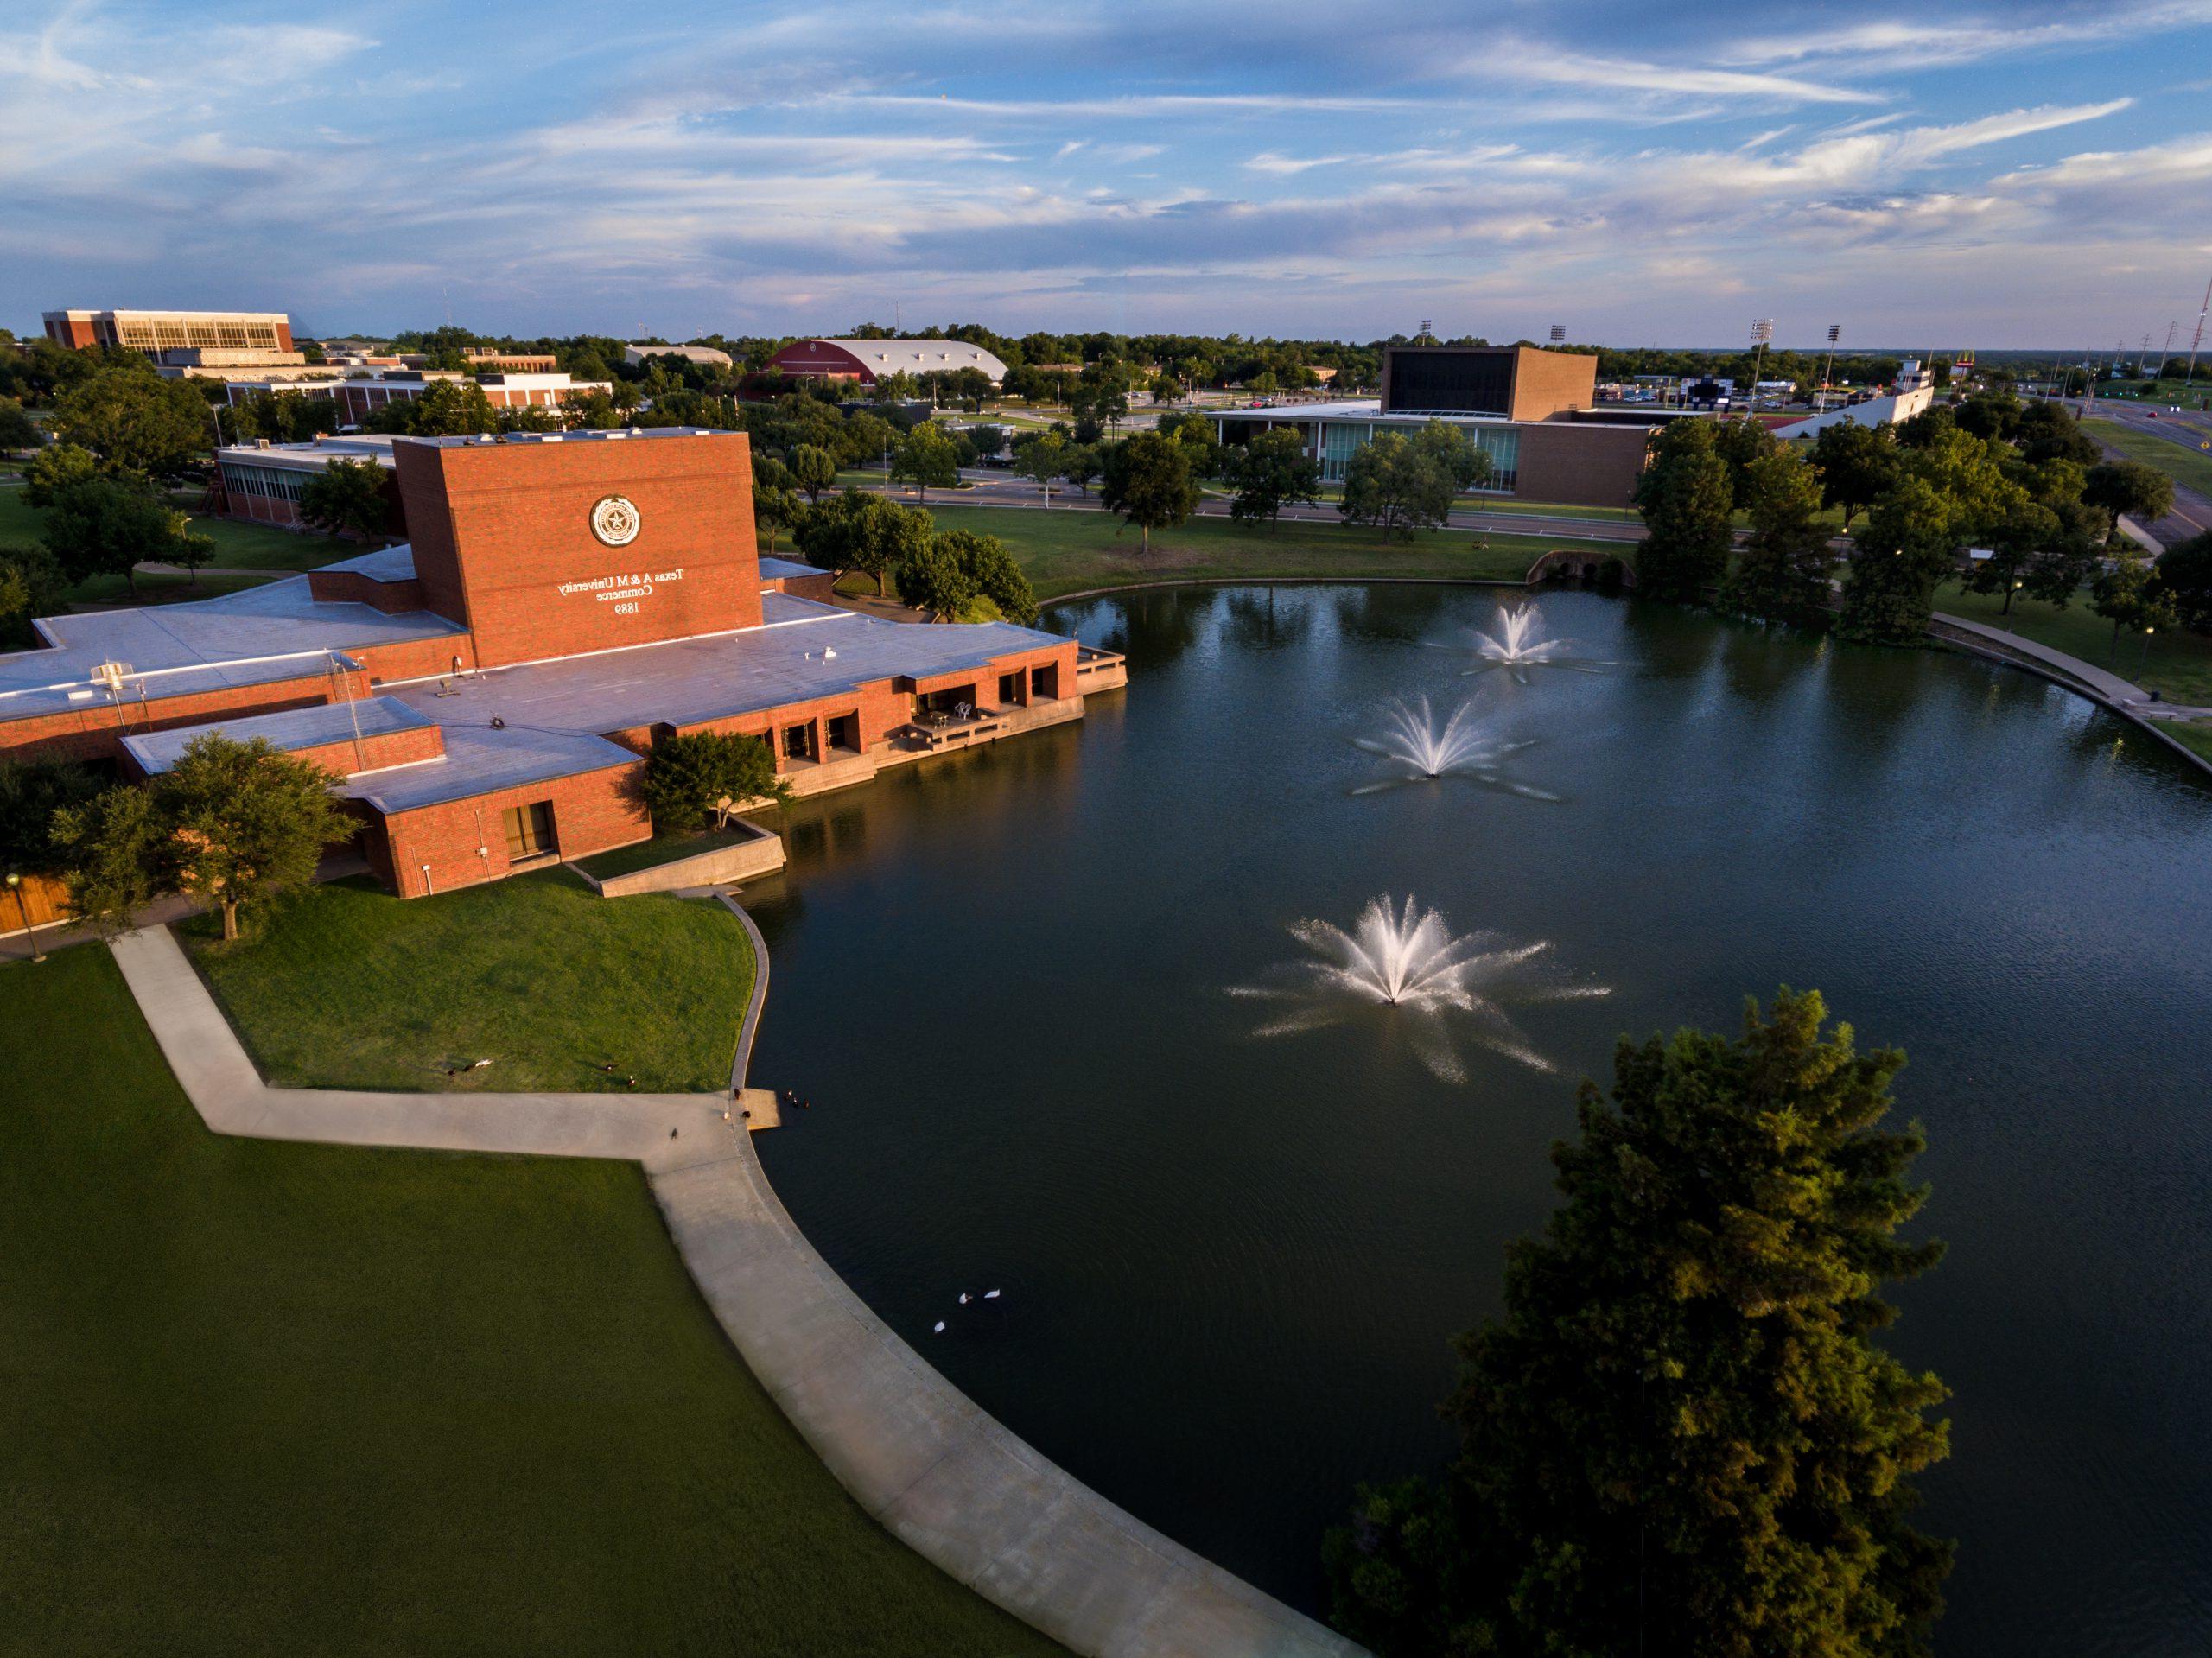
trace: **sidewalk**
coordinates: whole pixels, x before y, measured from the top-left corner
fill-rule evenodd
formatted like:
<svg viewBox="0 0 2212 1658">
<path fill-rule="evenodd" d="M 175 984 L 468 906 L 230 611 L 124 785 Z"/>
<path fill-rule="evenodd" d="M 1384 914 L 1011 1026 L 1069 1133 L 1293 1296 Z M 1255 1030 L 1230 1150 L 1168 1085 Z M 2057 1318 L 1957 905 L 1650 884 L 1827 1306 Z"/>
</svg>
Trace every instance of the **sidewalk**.
<svg viewBox="0 0 2212 1658">
<path fill-rule="evenodd" d="M 773 1193 L 742 1123 L 728 1120 L 728 1094 L 398 1094 L 268 1086 L 174 937 L 157 925 L 113 940 L 112 953 L 180 1083 L 212 1130 L 242 1136 L 345 1144 L 627 1159 L 642 1163 L 683 1263 L 740 1356 L 846 1490 L 890 1532 L 946 1572 L 1085 1658 L 1362 1658 L 1362 1649 L 1165 1536 L 1076 1481 L 969 1401 L 866 1307 L 807 1242 Z M 731 901 L 757 952 L 754 988 L 741 1032 L 732 1087 L 741 1085 L 768 980 L 767 950 L 751 919 Z"/>
</svg>

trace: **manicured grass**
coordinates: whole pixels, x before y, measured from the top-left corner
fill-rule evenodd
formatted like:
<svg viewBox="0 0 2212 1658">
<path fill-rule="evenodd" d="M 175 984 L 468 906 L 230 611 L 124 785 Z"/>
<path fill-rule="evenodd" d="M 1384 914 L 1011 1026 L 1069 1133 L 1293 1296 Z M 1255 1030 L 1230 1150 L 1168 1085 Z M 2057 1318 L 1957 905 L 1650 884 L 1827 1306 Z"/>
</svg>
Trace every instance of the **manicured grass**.
<svg viewBox="0 0 2212 1658">
<path fill-rule="evenodd" d="M 725 1088 L 754 968 L 743 928 L 720 904 L 653 895 L 603 900 L 569 872 L 555 869 L 418 899 L 400 901 L 365 878 L 321 885 L 257 922 L 236 945 L 221 945 L 212 917 L 180 927 L 215 994 L 269 1081 L 285 1085 L 406 1089 L 580 1090 L 624 1087 L 632 1075 L 644 1091 L 709 1091 Z M 491 1065 L 448 1078 L 446 1070 L 486 1058 Z"/>
<path fill-rule="evenodd" d="M 2177 483 L 2212 496 L 2212 454 L 2113 421 L 2092 419 L 2084 423 L 2091 435 L 2130 458 L 2159 469 Z"/>
<path fill-rule="evenodd" d="M 2070 654 L 2163 695 L 2168 701 L 2188 705 L 2212 705 L 2212 639 L 2177 629 L 2154 634 L 2146 643 L 2140 635 L 2123 635 L 2114 653 L 2112 624 L 2090 610 L 2086 593 L 2063 610 L 2031 600 L 2017 600 L 2009 616 L 2001 613 L 2001 595 L 1970 594 L 1948 582 L 1936 594 L 1936 609 L 1987 625 L 2006 628 L 2036 642 Z"/>
<path fill-rule="evenodd" d="M 2212 761 L 2212 721 L 2197 720 L 2193 721 L 2164 721 L 2158 722 L 2158 730 L 2205 759 Z"/>
<path fill-rule="evenodd" d="M 219 568 L 278 571 L 303 570 L 365 551 L 361 544 L 319 535 L 287 530 L 274 526 L 194 515 L 191 519 L 194 530 L 209 537 L 216 544 L 212 564 Z M 0 547 L 29 544 L 43 538 L 46 511 L 29 506 L 20 488 L 0 488 Z M 185 507 L 200 498 L 195 491 L 170 496 L 173 504 Z M 71 596 L 88 603 L 99 600 L 82 590 Z"/>
<path fill-rule="evenodd" d="M 730 1349 L 694 1290 L 633 1165 L 581 1159 L 486 1157 L 284 1144 L 210 1134 L 182 1096 L 105 950 L 85 945 L 0 974 L 0 1649 L 53 1658 L 116 1655 L 746 1653 L 753 1658 L 1046 1654 L 1058 1651 L 899 1545 L 848 1498 Z"/>
<path fill-rule="evenodd" d="M 578 867 L 594 878 L 602 880 L 750 841 L 758 837 L 745 829 L 732 829 L 722 830 L 709 829 L 690 834 L 661 835 L 577 861 Z"/>
<path fill-rule="evenodd" d="M 124 606 L 163 604 L 211 597 L 263 585 L 281 578 L 281 573 L 241 574 L 202 570 L 194 577 L 183 574 L 139 570 L 136 575 L 136 596 L 122 575 L 103 575 L 89 578 L 69 591 L 69 599 L 74 604 Z"/>
<path fill-rule="evenodd" d="M 1213 518 L 1194 518 L 1180 528 L 1154 532 L 1149 554 L 1141 549 L 1140 535 L 1113 515 L 1093 511 L 931 507 L 938 527 L 1000 536 L 1021 564 L 1041 600 L 1093 588 L 1170 580 L 1233 580 L 1269 577 L 1338 577 L 1351 581 L 1395 575 L 1519 581 L 1541 554 L 1561 543 L 1551 538 L 1449 531 L 1424 533 L 1385 545 L 1373 528 L 1285 521 L 1271 530 Z"/>
</svg>

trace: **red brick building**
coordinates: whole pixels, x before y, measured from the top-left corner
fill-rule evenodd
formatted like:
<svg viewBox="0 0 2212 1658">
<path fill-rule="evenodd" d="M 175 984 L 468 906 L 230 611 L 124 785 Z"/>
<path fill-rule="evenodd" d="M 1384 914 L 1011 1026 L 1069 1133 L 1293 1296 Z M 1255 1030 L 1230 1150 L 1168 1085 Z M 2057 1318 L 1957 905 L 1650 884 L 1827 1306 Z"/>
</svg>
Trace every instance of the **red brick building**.
<svg viewBox="0 0 2212 1658">
<path fill-rule="evenodd" d="M 948 339 L 810 339 L 793 341 L 768 359 L 767 369 L 796 378 L 816 378 L 869 384 L 899 372 L 912 376 L 971 368 L 983 372 L 995 384 L 1002 381 L 1007 371 L 1005 364 L 990 352 L 965 341 Z"/>
<path fill-rule="evenodd" d="M 391 456 L 413 542 L 198 604 L 41 619 L 48 649 L 0 656 L 0 753 L 58 751 L 114 764 L 126 777 L 157 775 L 204 731 L 264 739 L 323 765 L 361 823 L 360 849 L 397 892 L 416 896 L 635 842 L 652 833 L 634 787 L 651 746 L 675 733 L 716 729 L 762 736 L 793 789 L 806 793 L 863 780 L 882 766 L 1080 715 L 1087 692 L 1122 683 L 1121 660 L 1057 636 L 1006 625 L 937 626 L 892 623 L 798 595 L 825 590 L 827 572 L 756 553 L 747 441 L 741 434 L 659 428 L 645 431 L 395 440 Z"/>
</svg>

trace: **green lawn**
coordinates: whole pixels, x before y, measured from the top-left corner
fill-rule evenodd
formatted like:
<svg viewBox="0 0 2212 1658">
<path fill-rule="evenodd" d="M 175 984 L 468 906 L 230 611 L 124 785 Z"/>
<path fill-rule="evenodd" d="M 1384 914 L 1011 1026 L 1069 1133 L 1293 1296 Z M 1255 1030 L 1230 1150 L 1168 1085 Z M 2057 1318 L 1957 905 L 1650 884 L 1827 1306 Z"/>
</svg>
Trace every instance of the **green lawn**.
<svg viewBox="0 0 2212 1658">
<path fill-rule="evenodd" d="M 181 927 L 201 970 L 264 1075 L 275 1084 L 401 1089 L 577 1090 L 623 1087 L 631 1075 L 645 1091 L 724 1089 L 753 971 L 748 939 L 721 904 L 653 895 L 606 901 L 567 871 L 554 869 L 415 900 L 397 900 L 365 877 L 318 886 L 273 916 L 249 919 L 249 936 L 224 947 L 212 917 Z M 449 1078 L 445 1070 L 483 1058 L 493 1064 Z"/>
<path fill-rule="evenodd" d="M 2001 595 L 1966 593 L 1955 583 L 1947 583 L 1937 592 L 1936 609 L 1979 622 L 2005 628 L 2160 692 L 2169 701 L 2189 705 L 2212 705 L 2212 638 L 2177 630 L 2158 633 L 2146 641 L 2139 635 L 2122 637 L 2114 653 L 2112 625 L 2089 609 L 2086 594 L 2063 610 L 2026 598 L 2015 601 L 2010 616 L 2001 613 Z"/>
<path fill-rule="evenodd" d="M 281 578 L 280 573 L 237 574 L 202 570 L 194 578 L 185 574 L 143 571 L 137 572 L 135 598 L 122 575 L 102 575 L 88 578 L 69 591 L 71 602 L 89 605 L 151 605 L 207 598 L 262 585 Z"/>
<path fill-rule="evenodd" d="M 2212 496 L 2212 454 L 2116 422 L 2093 419 L 2084 422 L 2091 435 L 2132 459 L 2155 467 L 2177 483 Z"/>
<path fill-rule="evenodd" d="M 2209 761 L 2212 761 L 2212 721 L 2199 720 L 2195 721 L 2162 721 L 2157 723 L 2158 730 Z"/>
<path fill-rule="evenodd" d="M 626 1163 L 369 1150 L 220 1138 L 206 1131 L 182 1096 L 105 949 L 86 945 L 0 971 L 0 1649 L 53 1658 L 98 1655 L 747 1653 L 750 1658 L 1048 1654 L 1058 1650 L 898 1544 L 849 1499 L 729 1348 L 684 1273 L 639 1170 Z"/>
<path fill-rule="evenodd" d="M 364 551 L 359 543 L 223 518 L 193 516 L 193 528 L 215 542 L 214 567 L 282 571 L 307 569 Z M 19 488 L 0 488 L 0 547 L 28 544 L 42 539 L 46 511 L 29 506 Z M 194 491 L 170 496 L 174 504 L 185 507 L 200 498 Z M 98 599 L 81 592 L 71 595 L 84 602 L 99 602 Z"/>
<path fill-rule="evenodd" d="M 578 867 L 594 878 L 603 880 L 677 860 L 749 842 L 758 837 L 750 830 L 732 829 L 661 835 L 577 861 Z"/>
<path fill-rule="evenodd" d="M 940 507 L 930 507 L 938 529 L 962 529 L 1000 537 L 1022 565 L 1041 600 L 1092 588 L 1167 580 L 1331 577 L 1443 576 L 1518 581 L 1541 554 L 1561 543 L 1551 538 L 1447 531 L 1419 533 L 1412 541 L 1384 543 L 1372 528 L 1285 521 L 1272 531 L 1214 518 L 1194 518 L 1179 529 L 1154 532 L 1149 555 L 1141 550 L 1140 535 L 1115 516 L 1094 511 Z"/>
</svg>

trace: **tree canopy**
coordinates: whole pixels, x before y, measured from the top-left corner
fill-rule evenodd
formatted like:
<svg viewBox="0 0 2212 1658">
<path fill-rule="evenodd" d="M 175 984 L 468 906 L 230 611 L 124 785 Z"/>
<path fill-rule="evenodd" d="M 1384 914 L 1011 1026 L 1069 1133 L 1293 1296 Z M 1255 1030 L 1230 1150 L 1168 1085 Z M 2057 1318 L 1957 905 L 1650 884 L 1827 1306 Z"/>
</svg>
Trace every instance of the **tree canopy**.
<svg viewBox="0 0 2212 1658">
<path fill-rule="evenodd" d="M 918 504 L 925 501 L 927 487 L 950 488 L 958 484 L 958 462 L 954 446 L 942 428 L 929 421 L 916 425 L 897 446 L 889 475 L 895 480 L 912 482 L 916 486 Z"/>
<path fill-rule="evenodd" d="M 208 404 L 190 382 L 162 378 L 142 357 L 134 364 L 118 360 L 102 366 L 60 391 L 49 424 L 55 439 L 91 451 L 107 469 L 168 480 L 188 479 L 211 448 L 213 431 Z"/>
<path fill-rule="evenodd" d="M 1649 597 L 1694 601 L 1726 574 L 1732 544 L 1733 502 L 1728 461 L 1719 450 L 1714 429 L 1704 420 L 1683 419 L 1669 422 L 1654 441 L 1652 459 L 1638 481 L 1635 495 L 1648 532 L 1635 551 L 1638 593 Z"/>
<path fill-rule="evenodd" d="M 1446 1407 L 1462 1448 L 1444 1481 L 1362 1490 L 1351 1527 L 1331 1534 L 1325 1553 L 1335 1622 L 1385 1658 L 1489 1653 L 1506 1658 L 1605 1658 L 1642 1651 L 1728 1658 L 1915 1658 L 1928 1652 L 1952 1548 L 1912 1528 L 1913 1477 L 1948 1453 L 1948 1423 L 1927 1419 L 1947 1394 L 1935 1375 L 1908 1371 L 1875 1340 L 1895 1316 L 1880 1286 L 1929 1270 L 1942 1248 L 1896 1237 L 1927 1197 L 1908 1172 L 1924 1144 L 1918 1128 L 1883 1129 L 1900 1052 L 1858 1052 L 1848 1025 L 1826 1030 L 1822 998 L 1783 990 L 1732 1039 L 1694 1030 L 1618 1046 L 1611 1097 L 1584 1083 L 1578 1136 L 1553 1150 L 1563 1201 L 1541 1236 L 1510 1252 L 1503 1316 L 1459 1338 L 1462 1376 Z"/>
<path fill-rule="evenodd" d="M 213 557 L 213 542 L 192 530 L 187 515 L 162 501 L 142 479 L 101 475 L 72 483 L 54 494 L 45 526 L 45 545 L 73 586 L 97 575 L 122 575 L 130 594 L 136 597 L 136 566 L 142 562 L 170 563 L 194 570 Z"/>
<path fill-rule="evenodd" d="M 1274 527 L 1284 506 L 1318 500 L 1322 483 L 1320 462 L 1307 454 L 1304 442 L 1295 429 L 1278 427 L 1254 435 L 1243 444 L 1227 449 L 1223 470 L 1235 491 L 1230 505 L 1231 516 L 1242 523 L 1264 520 Z"/>
<path fill-rule="evenodd" d="M 391 527 L 391 501 L 385 492 L 386 473 L 375 461 L 335 459 L 302 486 L 297 509 L 302 522 L 331 534 L 376 537 L 385 534 Z"/>
<path fill-rule="evenodd" d="M 839 574 L 861 573 L 874 578 L 879 598 L 884 594 L 887 577 L 928 542 L 934 524 L 926 511 L 907 508 L 883 496 L 867 491 L 849 488 L 823 505 L 805 511 L 794 529 L 793 541 L 809 561 Z"/>
<path fill-rule="evenodd" d="M 1150 530 L 1185 524 L 1198 506 L 1200 491 L 1192 475 L 1189 454 L 1179 441 L 1154 431 L 1141 433 L 1112 447 L 1103 454 L 1102 505 L 1141 530 L 1142 546 L 1148 552 Z"/>
<path fill-rule="evenodd" d="M 1836 560 L 1827 528 L 1819 520 L 1822 492 L 1814 466 L 1802 449 L 1777 448 L 1755 457 L 1745 468 L 1740 494 L 1751 520 L 1751 533 L 1723 587 L 1722 605 L 1741 614 L 1803 624 L 1825 616 L 1832 590 L 1830 571 Z"/>
<path fill-rule="evenodd" d="M 999 537 L 963 530 L 937 532 L 898 566 L 895 577 L 901 600 L 940 621 L 961 620 L 978 599 L 988 599 L 1003 618 L 1025 624 L 1034 620 L 1039 608 L 1028 580 Z"/>
<path fill-rule="evenodd" d="M 707 827 L 724 828 L 734 811 L 755 800 L 787 804 L 791 790 L 776 772 L 774 755 L 766 741 L 757 736 L 709 731 L 672 734 L 657 742 L 647 754 L 639 776 L 639 792 L 658 833 L 683 833 Z"/>
</svg>

